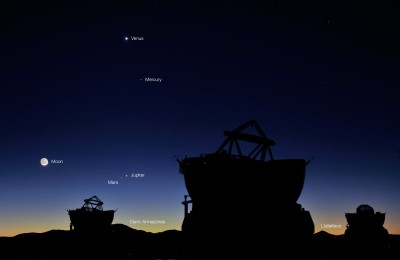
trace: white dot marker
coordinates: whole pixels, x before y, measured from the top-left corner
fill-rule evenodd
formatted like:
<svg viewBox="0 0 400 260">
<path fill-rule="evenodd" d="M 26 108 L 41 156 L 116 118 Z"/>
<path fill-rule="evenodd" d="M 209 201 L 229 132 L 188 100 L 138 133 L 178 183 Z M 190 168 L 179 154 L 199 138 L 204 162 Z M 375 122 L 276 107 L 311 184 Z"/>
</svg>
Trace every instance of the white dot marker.
<svg viewBox="0 0 400 260">
<path fill-rule="evenodd" d="M 127 37 L 125 37 L 126 42 L 128 40 L 130 39 Z"/>
</svg>

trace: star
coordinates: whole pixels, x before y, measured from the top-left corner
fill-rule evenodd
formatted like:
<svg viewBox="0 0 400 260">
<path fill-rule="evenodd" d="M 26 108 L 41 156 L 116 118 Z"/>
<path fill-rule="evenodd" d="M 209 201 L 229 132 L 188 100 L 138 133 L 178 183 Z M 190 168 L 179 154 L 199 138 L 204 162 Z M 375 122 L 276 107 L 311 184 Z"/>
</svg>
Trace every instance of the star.
<svg viewBox="0 0 400 260">
<path fill-rule="evenodd" d="M 130 39 L 127 37 L 125 37 L 125 40 L 128 41 Z"/>
</svg>

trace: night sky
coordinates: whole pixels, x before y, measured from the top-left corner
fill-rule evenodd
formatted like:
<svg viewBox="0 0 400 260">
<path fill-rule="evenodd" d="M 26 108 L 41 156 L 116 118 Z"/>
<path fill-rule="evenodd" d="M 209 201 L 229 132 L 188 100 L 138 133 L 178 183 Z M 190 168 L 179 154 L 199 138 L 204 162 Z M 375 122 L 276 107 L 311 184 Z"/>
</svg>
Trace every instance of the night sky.
<svg viewBox="0 0 400 260">
<path fill-rule="evenodd" d="M 87 1 L 80 3 L 57 1 L 39 4 L 35 1 L 15 1 L 13 6 L 1 7 L 0 81 L 0 236 L 11 236 L 27 232 L 42 232 L 54 229 L 69 229 L 69 218 L 66 210 L 81 207 L 84 199 L 97 195 L 104 203 L 104 209 L 117 209 L 113 223 L 121 223 L 136 229 L 155 232 L 172 229 L 180 230 L 184 214 L 181 202 L 187 192 L 176 159 L 215 152 L 224 140 L 223 131 L 233 129 L 251 119 L 255 119 L 267 135 L 278 143 L 272 149 L 275 159 L 300 158 L 313 161 L 307 166 L 305 184 L 298 202 L 312 214 L 316 232 L 323 230 L 333 234 L 343 234 L 346 226 L 345 212 L 354 212 L 359 204 L 369 204 L 377 211 L 386 212 L 385 226 L 391 234 L 400 234 L 400 45 L 398 34 L 400 26 L 400 4 L 380 1 L 373 4 L 360 1 L 343 4 L 328 0 L 325 4 L 300 1 L 243 1 L 243 5 L 209 1 L 136 1 L 116 4 L 111 1 Z M 131 224 L 131 220 L 164 220 L 165 224 Z M 63 161 L 43 166 L 39 163 L 41 158 Z M 324 224 L 342 225 L 341 229 L 320 228 Z M 238 226 L 243 221 L 247 227 L 250 220 L 238 220 Z M 238 192 L 246 192 L 247 187 L 238 187 Z M 266 189 L 274 188 L 274 184 L 266 183 Z M 145 81 L 149 77 L 160 81 Z M 119 184 L 107 184 L 110 179 Z M 142 177 L 130 177 L 140 173 Z"/>
</svg>

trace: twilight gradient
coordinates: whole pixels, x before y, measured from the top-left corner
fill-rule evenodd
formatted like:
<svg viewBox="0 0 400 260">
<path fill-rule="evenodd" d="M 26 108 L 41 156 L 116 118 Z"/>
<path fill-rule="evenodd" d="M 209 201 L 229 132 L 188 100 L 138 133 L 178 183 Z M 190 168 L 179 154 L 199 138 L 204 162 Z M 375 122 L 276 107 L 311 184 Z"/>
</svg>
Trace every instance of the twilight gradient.
<svg viewBox="0 0 400 260">
<path fill-rule="evenodd" d="M 84 4 L 78 7 L 65 3 L 16 5 L 7 9 L 2 23 L 0 97 L 0 236 L 13 236 L 17 234 L 70 228 L 67 210 L 82 206 L 84 199 L 97 195 L 104 203 L 104 209 L 117 209 L 114 222 L 150 232 L 181 228 L 183 217 L 182 197 L 187 193 L 176 159 L 215 151 L 224 140 L 223 131 L 230 130 L 251 119 L 256 119 L 269 137 L 278 143 L 272 150 L 276 159 L 293 158 L 311 159 L 299 203 L 311 213 L 317 231 L 324 230 L 333 234 L 343 234 L 346 226 L 345 212 L 354 212 L 359 204 L 369 204 L 377 211 L 386 212 L 385 227 L 393 234 L 400 234 L 400 167 L 399 43 L 393 34 L 400 22 L 395 7 L 383 5 L 325 4 L 272 1 L 262 4 L 256 1 L 244 6 L 219 4 L 200 1 L 165 3 L 147 3 L 139 1 L 128 5 L 100 1 L 96 5 Z M 131 224 L 131 220 L 165 220 L 166 224 L 151 225 Z M 40 159 L 63 160 L 58 164 L 40 165 Z M 342 225 L 342 229 L 322 229 L 323 224 Z M 163 78 L 162 83 L 142 81 L 146 77 Z M 125 40 L 131 36 L 144 37 L 143 41 Z M 144 173 L 142 178 L 130 178 L 131 173 Z M 262 220 L 242 219 L 237 223 L 255 221 L 255 225 Z M 117 185 L 108 184 L 108 180 L 119 180 Z"/>
</svg>

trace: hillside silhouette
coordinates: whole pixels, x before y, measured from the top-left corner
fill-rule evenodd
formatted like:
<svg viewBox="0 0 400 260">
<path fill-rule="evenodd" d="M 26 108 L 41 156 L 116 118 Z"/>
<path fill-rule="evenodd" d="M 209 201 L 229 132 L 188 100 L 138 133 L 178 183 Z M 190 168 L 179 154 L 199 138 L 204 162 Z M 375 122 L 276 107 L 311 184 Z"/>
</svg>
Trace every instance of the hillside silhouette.
<svg viewBox="0 0 400 260">
<path fill-rule="evenodd" d="M 29 259 L 33 258 L 48 259 L 56 259 L 68 257 L 72 259 L 88 259 L 108 257 L 113 259 L 198 259 L 188 249 L 183 232 L 176 230 L 168 230 L 156 233 L 148 232 L 131 228 L 123 224 L 113 224 L 111 233 L 93 235 L 76 233 L 65 230 L 52 230 L 41 233 L 26 233 L 17 235 L 13 237 L 0 237 L 1 259 Z M 297 251 L 298 256 L 307 256 L 311 259 L 333 259 L 364 255 L 372 250 L 356 249 L 347 246 L 344 235 L 335 235 L 321 231 L 314 234 L 311 240 Z M 382 256 L 395 256 L 400 252 L 400 235 L 390 234 L 390 248 L 384 250 L 374 251 Z M 273 250 L 265 250 L 268 248 L 258 248 L 257 252 L 264 251 L 265 256 L 280 250 L 286 250 L 280 254 L 291 253 L 293 247 L 281 245 Z M 212 252 L 208 247 L 206 237 L 202 242 L 204 252 L 213 257 Z M 226 256 L 235 254 L 237 248 L 231 248 L 231 251 L 215 251 Z M 266 233 L 261 235 L 254 231 L 253 238 L 260 237 L 265 237 Z M 241 233 L 233 228 L 230 235 L 234 236 Z M 246 238 L 242 238 L 243 245 L 246 249 Z M 209 234 L 210 239 L 214 234 Z M 291 233 L 284 236 L 290 237 Z M 259 242 L 267 243 L 267 240 Z M 271 237 L 267 239 L 275 239 Z"/>
<path fill-rule="evenodd" d="M 41 233 L 25 233 L 17 235 L 13 237 L 0 237 L 0 247 L 1 251 L 0 256 L 3 259 L 22 259 L 36 257 L 43 259 L 56 259 L 62 257 L 70 257 L 73 259 L 92 259 L 92 257 L 102 257 L 106 256 L 113 257 L 112 259 L 161 259 L 166 257 L 175 259 L 182 258 L 182 249 L 179 244 L 183 241 L 181 232 L 176 230 L 169 230 L 157 233 L 153 233 L 134 229 L 122 224 L 113 224 L 111 232 L 101 233 L 85 233 L 73 232 L 65 230 L 52 230 Z"/>
</svg>

